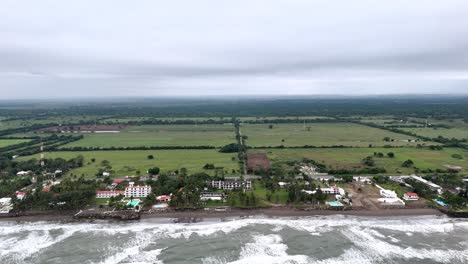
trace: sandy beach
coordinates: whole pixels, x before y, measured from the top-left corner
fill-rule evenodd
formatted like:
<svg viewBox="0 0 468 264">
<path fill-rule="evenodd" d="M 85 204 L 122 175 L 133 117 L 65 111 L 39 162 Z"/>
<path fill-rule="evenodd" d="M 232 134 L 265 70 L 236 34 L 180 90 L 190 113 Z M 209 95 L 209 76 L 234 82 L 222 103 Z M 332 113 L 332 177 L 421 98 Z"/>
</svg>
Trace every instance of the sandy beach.
<svg viewBox="0 0 468 264">
<path fill-rule="evenodd" d="M 141 215 L 141 219 L 163 218 L 174 219 L 175 222 L 198 222 L 204 219 L 216 218 L 218 219 L 238 217 L 241 218 L 254 216 L 275 217 L 297 217 L 310 216 L 333 215 L 367 216 L 374 217 L 403 216 L 434 215 L 446 215 L 436 209 L 427 208 L 415 209 L 391 209 L 369 210 L 349 210 L 345 211 L 339 210 L 301 210 L 290 208 L 268 208 L 266 209 L 252 209 L 248 210 L 238 209 L 233 209 L 229 211 L 207 211 L 203 210 L 185 211 L 171 211 L 148 213 L 144 211 Z M 18 221 L 22 222 L 45 221 L 89 221 L 87 220 L 77 220 L 72 217 L 77 212 L 67 211 L 65 212 L 30 212 L 20 216 L 0 217 L 0 221 Z"/>
</svg>

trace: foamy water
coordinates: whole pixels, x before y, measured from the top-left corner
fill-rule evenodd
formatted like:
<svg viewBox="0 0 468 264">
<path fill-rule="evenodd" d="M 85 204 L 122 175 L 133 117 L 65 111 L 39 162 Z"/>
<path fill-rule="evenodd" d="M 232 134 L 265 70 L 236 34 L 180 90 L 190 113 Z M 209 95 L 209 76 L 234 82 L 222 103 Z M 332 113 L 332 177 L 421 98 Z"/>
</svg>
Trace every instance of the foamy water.
<svg viewBox="0 0 468 264">
<path fill-rule="evenodd" d="M 209 263 L 405 263 L 468 263 L 468 222 L 462 219 L 433 216 L 421 216 L 393 218 L 352 217 L 338 216 L 321 216 L 319 217 L 287 218 L 253 218 L 221 222 L 215 221 L 192 224 L 175 224 L 156 219 L 127 223 L 118 222 L 76 223 L 43 222 L 25 223 L 0 222 L 0 263 Z"/>
</svg>

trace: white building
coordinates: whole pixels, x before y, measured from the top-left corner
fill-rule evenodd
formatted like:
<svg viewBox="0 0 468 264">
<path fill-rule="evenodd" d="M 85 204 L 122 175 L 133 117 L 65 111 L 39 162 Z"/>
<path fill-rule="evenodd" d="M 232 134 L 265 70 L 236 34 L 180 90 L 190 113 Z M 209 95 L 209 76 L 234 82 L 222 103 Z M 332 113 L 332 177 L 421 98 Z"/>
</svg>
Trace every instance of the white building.
<svg viewBox="0 0 468 264">
<path fill-rule="evenodd" d="M 115 197 L 120 195 L 124 195 L 126 193 L 123 191 L 115 191 L 111 190 L 113 191 L 96 191 L 96 198 L 108 198 Z"/>
<path fill-rule="evenodd" d="M 165 195 L 157 196 L 156 199 L 158 202 L 170 202 L 171 200 L 171 198 L 172 194 L 168 194 L 170 195 Z"/>
<path fill-rule="evenodd" d="M 13 208 L 13 206 L 12 199 L 8 197 L 4 197 L 6 198 L 0 198 L 0 214 L 5 214 L 10 212 Z"/>
<path fill-rule="evenodd" d="M 381 197 L 386 198 L 397 198 L 397 194 L 393 191 L 392 190 L 380 189 L 380 193 Z"/>
<path fill-rule="evenodd" d="M 150 194 L 152 190 L 151 186 L 147 185 L 141 186 L 134 186 L 134 184 L 135 183 L 131 182 L 128 184 L 130 185 L 125 188 L 125 192 L 124 193 L 125 197 L 146 197 Z"/>
<path fill-rule="evenodd" d="M 206 201 L 210 200 L 215 201 L 222 201 L 224 198 L 224 193 L 212 192 L 202 192 L 200 195 L 200 200 L 202 201 Z"/>
<path fill-rule="evenodd" d="M 426 180 L 421 177 L 414 175 L 409 176 L 413 179 L 423 183 L 429 187 L 432 190 L 438 193 L 438 194 L 442 194 L 442 187 L 438 185 Z"/>
<path fill-rule="evenodd" d="M 417 194 L 417 193 L 412 192 L 408 192 L 404 194 L 403 199 L 409 201 L 414 200 L 412 201 L 417 200 L 419 199 L 419 198 Z"/>
<path fill-rule="evenodd" d="M 25 176 L 30 174 L 32 172 L 30 171 L 19 171 L 18 173 L 17 171 L 17 176 Z"/>
<path fill-rule="evenodd" d="M 16 191 L 15 193 L 16 197 L 18 200 L 22 200 L 26 197 L 26 193 L 21 191 Z"/>
<path fill-rule="evenodd" d="M 344 189 L 336 186 L 330 186 L 332 187 L 324 188 L 320 188 L 321 192 L 325 194 L 336 195 L 344 196 L 345 194 L 345 193 Z M 307 194 L 315 194 L 319 188 L 315 189 L 317 190 L 303 190 L 301 191 Z"/>
<path fill-rule="evenodd" d="M 250 189 L 252 188 L 252 184 L 251 181 L 212 181 L 207 183 L 213 188 L 226 190 L 239 189 Z"/>
</svg>

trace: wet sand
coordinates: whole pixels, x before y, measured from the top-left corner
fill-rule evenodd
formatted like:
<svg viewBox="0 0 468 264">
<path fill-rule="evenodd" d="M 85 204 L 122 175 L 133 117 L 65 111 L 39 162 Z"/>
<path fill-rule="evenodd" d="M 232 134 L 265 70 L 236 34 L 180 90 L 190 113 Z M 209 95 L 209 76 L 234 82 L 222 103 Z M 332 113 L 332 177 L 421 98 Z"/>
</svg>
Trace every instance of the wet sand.
<svg viewBox="0 0 468 264">
<path fill-rule="evenodd" d="M 406 216 L 438 215 L 446 215 L 436 209 L 427 208 L 415 209 L 390 209 L 368 210 L 308 210 L 308 211 L 289 208 L 284 208 L 278 209 L 270 208 L 268 209 L 253 209 L 247 210 L 237 209 L 233 209 L 229 211 L 207 211 L 203 210 L 189 211 L 170 211 L 149 213 L 145 212 L 141 214 L 141 219 L 165 218 L 170 219 L 180 219 L 180 222 L 190 222 L 192 218 L 196 221 L 201 221 L 212 218 L 220 219 L 237 217 L 241 218 L 254 216 L 275 217 L 296 217 L 313 216 L 336 215 L 362 216 L 375 217 Z M 0 221 L 18 221 L 22 222 L 47 221 L 91 221 L 89 220 L 75 220 L 73 216 L 75 212 L 43 212 L 13 217 L 0 217 Z"/>
</svg>

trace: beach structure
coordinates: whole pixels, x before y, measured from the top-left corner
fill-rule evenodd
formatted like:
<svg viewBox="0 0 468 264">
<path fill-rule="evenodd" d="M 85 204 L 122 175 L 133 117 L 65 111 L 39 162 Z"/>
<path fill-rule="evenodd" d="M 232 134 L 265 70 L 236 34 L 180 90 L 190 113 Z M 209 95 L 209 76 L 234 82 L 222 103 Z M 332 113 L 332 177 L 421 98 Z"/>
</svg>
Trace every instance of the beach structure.
<svg viewBox="0 0 468 264">
<path fill-rule="evenodd" d="M 110 191 L 96 191 L 96 198 L 108 198 L 115 197 L 120 195 L 124 195 L 126 193 L 123 191 L 112 190 Z"/>
<path fill-rule="evenodd" d="M 437 194 L 442 194 L 443 190 L 442 187 L 436 184 L 431 182 L 431 181 L 426 180 L 421 177 L 415 175 L 411 175 L 410 178 L 423 183 L 427 186 L 433 191 L 439 193 Z"/>
<path fill-rule="evenodd" d="M 251 181 L 208 181 L 207 184 L 208 185 L 214 188 L 219 189 L 225 190 L 242 189 L 250 189 L 252 188 L 252 184 Z"/>
<path fill-rule="evenodd" d="M 384 198 L 397 198 L 397 196 L 396 192 L 392 191 L 393 190 L 380 189 L 380 196 Z"/>
<path fill-rule="evenodd" d="M 205 201 L 211 200 L 216 201 L 222 201 L 224 198 L 224 193 L 216 192 L 202 192 L 200 195 L 200 200 Z"/>
<path fill-rule="evenodd" d="M 403 200 L 410 201 L 414 201 L 419 200 L 419 195 L 418 197 L 417 193 L 411 192 L 406 192 L 403 197 Z"/>
<path fill-rule="evenodd" d="M 372 181 L 370 177 L 368 176 L 354 176 L 353 179 L 354 182 L 356 182 L 360 184 L 365 184 L 369 185 L 372 184 Z"/>
<path fill-rule="evenodd" d="M 171 198 L 172 194 L 168 194 L 170 195 L 165 195 L 157 196 L 156 199 L 158 202 L 170 202 L 171 200 Z"/>
<path fill-rule="evenodd" d="M 135 186 L 133 182 L 131 182 L 128 184 L 130 185 L 125 188 L 125 192 L 124 193 L 125 197 L 146 197 L 150 194 L 152 190 L 151 186 L 147 185 L 141 186 Z"/>
<path fill-rule="evenodd" d="M 336 186 L 330 186 L 332 187 L 323 188 L 318 188 L 315 190 L 300 190 L 303 192 L 310 195 L 311 194 L 315 194 L 317 191 L 319 189 L 323 192 L 321 193 L 332 195 L 338 195 L 341 197 L 345 195 L 345 193 L 344 189 Z"/>
<path fill-rule="evenodd" d="M 16 191 L 15 194 L 17 199 L 20 200 L 24 199 L 26 197 L 26 193 L 21 191 Z"/>
<path fill-rule="evenodd" d="M 6 214 L 10 212 L 13 208 L 13 206 L 12 199 L 8 197 L 3 197 L 5 198 L 0 198 L 0 214 Z"/>
<path fill-rule="evenodd" d="M 32 171 L 20 171 L 15 174 L 18 176 L 24 176 L 32 174 Z"/>
</svg>

